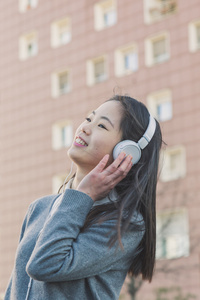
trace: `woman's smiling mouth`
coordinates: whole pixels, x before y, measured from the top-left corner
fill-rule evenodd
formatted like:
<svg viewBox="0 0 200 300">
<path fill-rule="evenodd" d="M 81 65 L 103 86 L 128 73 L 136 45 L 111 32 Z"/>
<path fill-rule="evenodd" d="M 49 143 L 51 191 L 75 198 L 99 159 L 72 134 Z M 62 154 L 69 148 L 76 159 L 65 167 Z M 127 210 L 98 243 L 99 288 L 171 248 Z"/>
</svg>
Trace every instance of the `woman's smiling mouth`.
<svg viewBox="0 0 200 300">
<path fill-rule="evenodd" d="M 75 139 L 74 144 L 76 146 L 83 147 L 87 147 L 88 145 L 83 139 L 77 136 Z"/>
</svg>

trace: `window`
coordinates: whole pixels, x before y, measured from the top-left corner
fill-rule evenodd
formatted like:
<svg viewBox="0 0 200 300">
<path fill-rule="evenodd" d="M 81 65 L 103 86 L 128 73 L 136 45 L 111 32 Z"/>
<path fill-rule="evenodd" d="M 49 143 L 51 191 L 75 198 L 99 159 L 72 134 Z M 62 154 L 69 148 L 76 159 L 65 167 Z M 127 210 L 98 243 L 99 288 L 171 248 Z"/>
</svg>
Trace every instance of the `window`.
<svg viewBox="0 0 200 300">
<path fill-rule="evenodd" d="M 162 63 L 168 60 L 170 56 L 169 51 L 169 34 L 167 33 L 163 33 L 152 37 L 145 40 L 145 54 L 146 64 L 147 66 L 151 66 L 160 63 Z"/>
<path fill-rule="evenodd" d="M 64 70 L 66 71 L 57 72 L 52 74 L 51 78 L 52 84 L 52 96 L 55 98 L 68 93 L 70 92 L 70 77 L 69 70 Z"/>
<path fill-rule="evenodd" d="M 199 50 L 200 50 L 200 20 L 197 21 L 189 23 L 189 48 L 191 52 L 195 52 Z"/>
<path fill-rule="evenodd" d="M 19 56 L 20 60 L 25 60 L 32 57 L 37 55 L 38 51 L 38 39 L 37 34 L 36 32 L 32 32 L 28 34 L 26 34 L 21 36 L 19 40 Z"/>
<path fill-rule="evenodd" d="M 58 47 L 66 44 L 70 42 L 71 40 L 71 22 L 70 18 L 66 18 L 59 20 L 52 23 L 51 28 L 51 44 L 53 48 Z"/>
<path fill-rule="evenodd" d="M 95 28 L 97 31 L 112 26 L 116 23 L 117 19 L 117 15 L 116 2 L 115 0 L 105 0 L 97 3 L 94 7 L 94 16 Z"/>
<path fill-rule="evenodd" d="M 68 72 L 65 72 L 58 74 L 58 78 L 59 88 L 60 94 L 64 94 L 68 92 L 69 88 L 69 83 Z"/>
<path fill-rule="evenodd" d="M 165 181 L 164 182 L 178 179 L 184 177 L 186 174 L 186 157 L 185 148 L 182 146 L 173 146 L 175 147 L 170 147 L 165 150 L 163 154 L 164 154 L 164 159 L 161 173 L 160 177 L 161 181 Z"/>
<path fill-rule="evenodd" d="M 107 70 L 107 63 L 106 56 L 103 56 L 90 60 L 87 61 L 87 84 L 89 85 L 93 85 L 97 83 L 105 81 L 108 77 Z"/>
<path fill-rule="evenodd" d="M 100 59 L 94 62 L 94 72 L 95 82 L 100 82 L 105 80 L 105 61 L 102 59 Z"/>
<path fill-rule="evenodd" d="M 21 12 L 25 12 L 36 7 L 37 7 L 38 1 L 39 0 L 19 0 L 19 11 Z"/>
<path fill-rule="evenodd" d="M 52 126 L 52 148 L 55 150 L 71 146 L 71 145 L 73 138 L 73 130 L 72 125 L 70 121 L 63 120 L 56 123 Z"/>
<path fill-rule="evenodd" d="M 199 23 L 196 27 L 196 31 L 197 41 L 197 45 L 199 49 L 200 47 L 200 25 Z"/>
<path fill-rule="evenodd" d="M 183 208 L 181 209 L 177 209 L 173 211 L 167 211 L 161 212 L 157 214 L 157 234 L 156 255 L 156 259 L 165 259 L 163 258 L 171 259 L 189 255 L 189 236 L 188 219 L 187 210 Z"/>
<path fill-rule="evenodd" d="M 138 53 L 137 48 L 135 44 L 133 44 L 128 46 L 120 48 L 115 51 L 115 70 L 116 76 L 121 76 L 129 74 L 134 72 L 138 70 Z"/>
<path fill-rule="evenodd" d="M 158 121 L 163 122 L 172 119 L 172 114 L 173 116 L 172 109 L 172 98 L 171 91 L 167 89 L 163 89 L 165 90 L 160 90 L 153 93 L 149 94 L 147 98 L 147 102 L 149 109 L 153 115 Z"/>
<path fill-rule="evenodd" d="M 163 62 L 161 61 L 165 60 L 166 54 L 166 39 L 163 37 L 157 40 L 153 41 L 152 45 L 153 47 L 153 51 L 154 61 L 157 62 Z"/>
<path fill-rule="evenodd" d="M 146 23 L 150 23 L 161 20 L 167 16 L 169 16 L 177 12 L 177 0 L 144 0 L 144 15 L 145 21 Z"/>
<path fill-rule="evenodd" d="M 66 174 L 61 174 L 53 176 L 52 181 L 52 190 L 53 194 L 57 194 L 60 188 L 64 182 L 66 177 Z"/>
</svg>

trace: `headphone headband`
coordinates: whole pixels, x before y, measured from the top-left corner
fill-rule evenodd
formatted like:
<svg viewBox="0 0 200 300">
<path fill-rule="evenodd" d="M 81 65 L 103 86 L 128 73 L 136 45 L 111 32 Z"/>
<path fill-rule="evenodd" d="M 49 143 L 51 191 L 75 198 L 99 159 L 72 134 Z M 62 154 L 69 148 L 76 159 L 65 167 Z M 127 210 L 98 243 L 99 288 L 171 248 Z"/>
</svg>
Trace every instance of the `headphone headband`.
<svg viewBox="0 0 200 300">
<path fill-rule="evenodd" d="M 142 137 L 138 142 L 139 147 L 142 149 L 144 149 L 148 144 L 151 140 L 155 132 L 156 126 L 156 122 L 154 118 L 153 118 L 151 114 L 149 116 L 149 123 L 147 129 Z"/>
</svg>

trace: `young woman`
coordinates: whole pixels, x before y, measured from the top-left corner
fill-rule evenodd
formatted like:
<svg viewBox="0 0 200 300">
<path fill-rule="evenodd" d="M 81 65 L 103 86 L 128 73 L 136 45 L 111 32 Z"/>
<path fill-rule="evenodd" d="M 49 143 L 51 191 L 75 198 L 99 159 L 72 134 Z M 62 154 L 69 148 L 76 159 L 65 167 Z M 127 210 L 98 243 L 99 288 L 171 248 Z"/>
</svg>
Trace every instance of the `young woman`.
<svg viewBox="0 0 200 300">
<path fill-rule="evenodd" d="M 153 273 L 155 258 L 156 226 L 155 214 L 156 188 L 159 156 L 162 140 L 159 124 L 151 117 L 146 107 L 135 99 L 125 96 L 114 96 L 91 113 L 77 129 L 73 143 L 68 152 L 70 159 L 75 163 L 76 172 L 72 179 L 68 182 L 62 194 L 44 197 L 31 204 L 23 224 L 20 240 L 16 255 L 16 261 L 10 282 L 6 293 L 5 300 L 87 300 L 98 300 L 118 299 L 122 285 L 128 272 L 134 276 L 141 274 L 144 280 L 151 281 Z M 113 149 L 119 142 L 125 140 L 134 141 L 141 150 L 141 157 L 135 161 L 133 155 L 126 155 L 123 151 L 113 160 Z"/>
</svg>

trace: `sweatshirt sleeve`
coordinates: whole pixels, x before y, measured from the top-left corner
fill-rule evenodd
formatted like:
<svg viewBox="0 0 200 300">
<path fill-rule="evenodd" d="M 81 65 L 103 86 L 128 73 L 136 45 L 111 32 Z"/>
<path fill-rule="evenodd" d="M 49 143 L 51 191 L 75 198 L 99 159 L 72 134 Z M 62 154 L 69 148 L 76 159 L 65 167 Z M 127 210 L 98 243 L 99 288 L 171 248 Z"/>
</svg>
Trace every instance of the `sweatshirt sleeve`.
<svg viewBox="0 0 200 300">
<path fill-rule="evenodd" d="M 30 207 L 29 205 L 28 210 L 24 218 L 21 229 L 20 235 L 19 242 L 21 241 L 24 235 L 24 233 L 26 229 L 27 223 L 32 210 L 32 204 L 30 204 Z"/>
<path fill-rule="evenodd" d="M 106 221 L 101 224 L 94 224 L 90 227 L 82 232 L 80 231 L 84 224 L 87 216 L 94 202 L 89 196 L 81 192 L 74 190 L 66 190 L 63 198 L 56 212 L 48 219 L 43 228 L 36 243 L 35 247 L 27 264 L 26 269 L 27 273 L 34 279 L 41 281 L 51 282 L 62 281 L 75 280 L 96 275 L 114 268 L 122 268 L 127 269 L 130 262 L 130 255 L 138 245 L 142 237 L 142 233 L 130 232 L 125 235 L 122 240 L 124 247 L 124 251 L 119 247 L 108 248 L 108 242 L 110 238 L 110 233 L 114 224 L 114 220 Z M 127 262 L 125 267 L 125 258 L 129 252 Z M 124 259 L 124 265 L 119 262 Z"/>
</svg>

